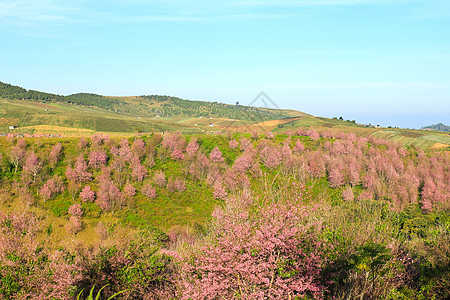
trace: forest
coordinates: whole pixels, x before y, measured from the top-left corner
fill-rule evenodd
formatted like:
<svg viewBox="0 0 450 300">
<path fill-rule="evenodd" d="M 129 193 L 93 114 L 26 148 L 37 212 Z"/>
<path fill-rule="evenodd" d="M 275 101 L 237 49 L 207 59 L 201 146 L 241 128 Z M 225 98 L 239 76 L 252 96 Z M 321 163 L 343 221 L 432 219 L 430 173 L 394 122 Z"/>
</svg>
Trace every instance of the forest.
<svg viewBox="0 0 450 300">
<path fill-rule="evenodd" d="M 262 132 L 185 135 L 178 132 L 155 133 L 124 138 L 97 133 L 89 137 L 73 138 L 16 138 L 12 135 L 0 138 L 0 299 L 88 299 L 89 292 L 107 299 L 119 292 L 115 299 L 448 299 L 450 295 L 450 153 L 444 150 L 426 151 L 370 136 L 364 137 L 338 131 L 293 128 L 282 133 Z"/>
</svg>

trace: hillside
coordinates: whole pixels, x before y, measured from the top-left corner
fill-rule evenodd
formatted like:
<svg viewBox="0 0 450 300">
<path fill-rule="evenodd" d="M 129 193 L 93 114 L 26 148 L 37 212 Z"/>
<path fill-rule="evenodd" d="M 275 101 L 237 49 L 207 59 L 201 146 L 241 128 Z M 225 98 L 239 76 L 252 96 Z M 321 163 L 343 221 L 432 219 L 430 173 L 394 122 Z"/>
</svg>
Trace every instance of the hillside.
<svg viewBox="0 0 450 300">
<path fill-rule="evenodd" d="M 61 134 L 65 136 L 88 136 L 98 132 L 106 132 L 124 135 L 125 134 L 177 131 L 188 134 L 223 131 L 240 132 L 256 132 L 263 133 L 268 131 L 283 132 L 300 128 L 313 128 L 321 130 L 350 132 L 358 136 L 385 138 L 405 146 L 411 146 L 426 150 L 450 149 L 450 135 L 442 132 L 391 128 L 378 128 L 357 124 L 353 121 L 347 121 L 313 116 L 299 111 L 261 108 L 238 105 L 230 105 L 216 102 L 190 101 L 174 97 L 153 95 L 149 96 L 114 97 L 83 93 L 64 96 L 28 90 L 0 82 L 0 133 L 10 133 L 9 126 L 19 126 L 14 132 L 18 133 L 53 134 Z"/>
<path fill-rule="evenodd" d="M 0 132 L 13 133 L 0 138 L 0 242 L 0 295 L 1 299 L 16 299 L 24 293 L 38 299 L 73 299 L 80 292 L 86 300 L 88 290 L 107 286 L 101 293 L 108 297 L 121 290 L 131 299 L 185 299 L 212 299 L 219 294 L 226 299 L 275 298 L 292 293 L 293 298 L 326 299 L 345 298 L 391 299 L 393 289 L 397 299 L 448 299 L 449 265 L 448 249 L 450 200 L 448 191 L 450 135 L 441 132 L 372 127 L 348 121 L 318 117 L 291 110 L 275 110 L 187 100 L 166 96 L 109 97 L 93 94 L 55 95 L 4 85 L 0 103 Z M 57 133 L 59 138 L 22 137 L 24 133 Z M 305 281 L 311 283 L 303 290 L 297 290 Z"/>
<path fill-rule="evenodd" d="M 357 137 L 352 134 L 308 129 L 305 133 L 274 134 L 202 134 L 158 133 L 126 138 L 97 133 L 88 138 L 26 138 L 0 137 L 0 299 L 22 299 L 23 294 L 35 299 L 75 299 L 80 292 L 86 300 L 89 289 L 106 286 L 102 295 L 107 298 L 120 291 L 126 293 L 123 299 L 216 299 L 217 294 L 226 299 L 283 299 L 282 295 L 293 295 L 292 299 L 359 299 L 449 299 L 450 261 L 448 239 L 450 234 L 449 199 L 450 154 L 445 152 L 425 154 L 422 150 L 404 148 L 383 139 Z"/>
<path fill-rule="evenodd" d="M 277 132 L 284 132 L 297 129 L 298 128 L 313 128 L 321 130 L 327 130 L 333 132 L 345 132 L 352 133 L 358 136 L 369 137 L 371 136 L 392 141 L 404 146 L 420 148 L 421 149 L 450 149 L 450 135 L 443 132 L 434 132 L 418 130 L 395 128 L 385 128 L 356 124 L 351 121 L 347 121 L 311 116 L 305 116 L 296 118 L 273 127 L 273 130 Z"/>
<path fill-rule="evenodd" d="M 429 125 L 431 126 L 425 126 L 420 129 L 424 130 L 433 130 L 446 132 L 450 132 L 450 126 L 445 125 L 441 123 L 437 123 L 439 124 Z"/>
<path fill-rule="evenodd" d="M 31 90 L 27 90 L 23 88 L 0 82 L 0 98 L 12 100 L 18 100 L 37 101 L 49 104 L 59 104 L 63 103 L 93 108 L 101 109 L 117 113 L 142 117 L 168 117 L 172 118 L 183 117 L 203 117 L 222 118 L 254 121 L 271 120 L 280 119 L 294 115 L 300 115 L 302 114 L 294 111 L 289 111 L 259 108 L 241 105 L 232 105 L 216 102 L 197 101 L 185 100 L 177 97 L 154 95 L 130 97 L 112 97 L 86 93 L 79 93 L 65 96 Z"/>
</svg>

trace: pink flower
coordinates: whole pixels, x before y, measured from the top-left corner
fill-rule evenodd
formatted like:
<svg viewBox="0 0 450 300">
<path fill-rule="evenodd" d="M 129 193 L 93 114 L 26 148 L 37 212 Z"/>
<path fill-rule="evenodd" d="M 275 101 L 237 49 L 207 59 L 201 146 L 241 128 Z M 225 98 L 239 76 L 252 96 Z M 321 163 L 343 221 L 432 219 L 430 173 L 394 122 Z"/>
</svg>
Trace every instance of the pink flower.
<svg viewBox="0 0 450 300">
<path fill-rule="evenodd" d="M 93 202 L 95 199 L 95 192 L 91 190 L 91 187 L 89 186 L 85 186 L 82 190 L 79 196 L 80 196 L 83 202 Z"/>
<path fill-rule="evenodd" d="M 149 198 L 154 199 L 157 197 L 157 193 L 155 189 L 154 189 L 150 183 L 148 183 L 144 185 L 141 191 L 142 193 L 143 194 Z"/>
<path fill-rule="evenodd" d="M 124 189 L 124 193 L 127 195 L 131 197 L 135 195 L 136 194 L 136 190 L 131 184 L 127 184 Z"/>
<path fill-rule="evenodd" d="M 76 203 L 69 207 L 68 212 L 71 216 L 77 217 L 79 218 L 83 215 L 83 211 L 81 205 L 78 203 Z"/>
<path fill-rule="evenodd" d="M 215 147 L 210 154 L 209 158 L 210 156 L 211 161 L 216 162 L 223 162 L 224 160 L 223 156 L 222 158 L 222 153 L 219 149 L 218 147 Z"/>
</svg>

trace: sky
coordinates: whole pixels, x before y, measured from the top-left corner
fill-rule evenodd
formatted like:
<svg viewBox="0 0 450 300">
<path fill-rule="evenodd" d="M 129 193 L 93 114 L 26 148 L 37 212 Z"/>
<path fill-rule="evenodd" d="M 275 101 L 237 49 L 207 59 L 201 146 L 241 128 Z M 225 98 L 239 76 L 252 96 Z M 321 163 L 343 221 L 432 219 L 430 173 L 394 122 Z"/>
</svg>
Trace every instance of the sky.
<svg viewBox="0 0 450 300">
<path fill-rule="evenodd" d="M 0 0 L 0 81 L 30 89 L 65 95 L 84 92 L 113 96 L 148 95 L 155 94 L 176 96 L 185 99 L 250 104 L 260 92 L 265 92 L 279 108 L 294 109 L 318 116 L 341 117 L 360 123 L 415 128 L 440 122 L 450 125 L 450 0 L 238 0 L 232 1 L 182 0 Z"/>
</svg>

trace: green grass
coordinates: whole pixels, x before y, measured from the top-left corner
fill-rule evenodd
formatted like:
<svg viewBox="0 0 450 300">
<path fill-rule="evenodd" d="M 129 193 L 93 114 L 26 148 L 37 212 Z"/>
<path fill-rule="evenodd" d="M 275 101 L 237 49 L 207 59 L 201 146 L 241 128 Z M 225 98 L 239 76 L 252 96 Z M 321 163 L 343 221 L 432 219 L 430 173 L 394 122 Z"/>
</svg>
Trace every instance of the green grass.
<svg viewBox="0 0 450 300">
<path fill-rule="evenodd" d="M 157 188 L 158 196 L 156 199 L 150 199 L 143 196 L 137 197 L 135 208 L 128 209 L 120 213 L 120 218 L 125 222 L 137 227 L 154 226 L 167 229 L 175 225 L 179 225 L 193 227 L 200 224 L 204 224 L 211 217 L 212 209 L 221 202 L 212 198 L 212 190 L 204 184 L 200 184 L 188 181 L 186 183 L 187 190 L 183 192 L 176 192 L 172 193 L 164 189 Z"/>
<path fill-rule="evenodd" d="M 110 111 L 95 108 L 66 104 L 49 103 L 44 105 L 38 102 L 0 99 L 0 132 L 9 132 L 8 126 L 13 125 L 19 126 L 19 131 L 23 133 L 34 133 L 33 126 L 39 125 L 67 127 L 68 128 L 87 129 L 100 132 L 117 132 L 122 133 L 145 132 L 159 132 L 179 130 L 185 133 L 200 133 L 200 129 L 178 123 L 173 120 L 162 120 L 159 118 L 140 118 L 133 116 L 115 113 Z M 64 131 L 64 127 L 60 130 Z"/>
</svg>

